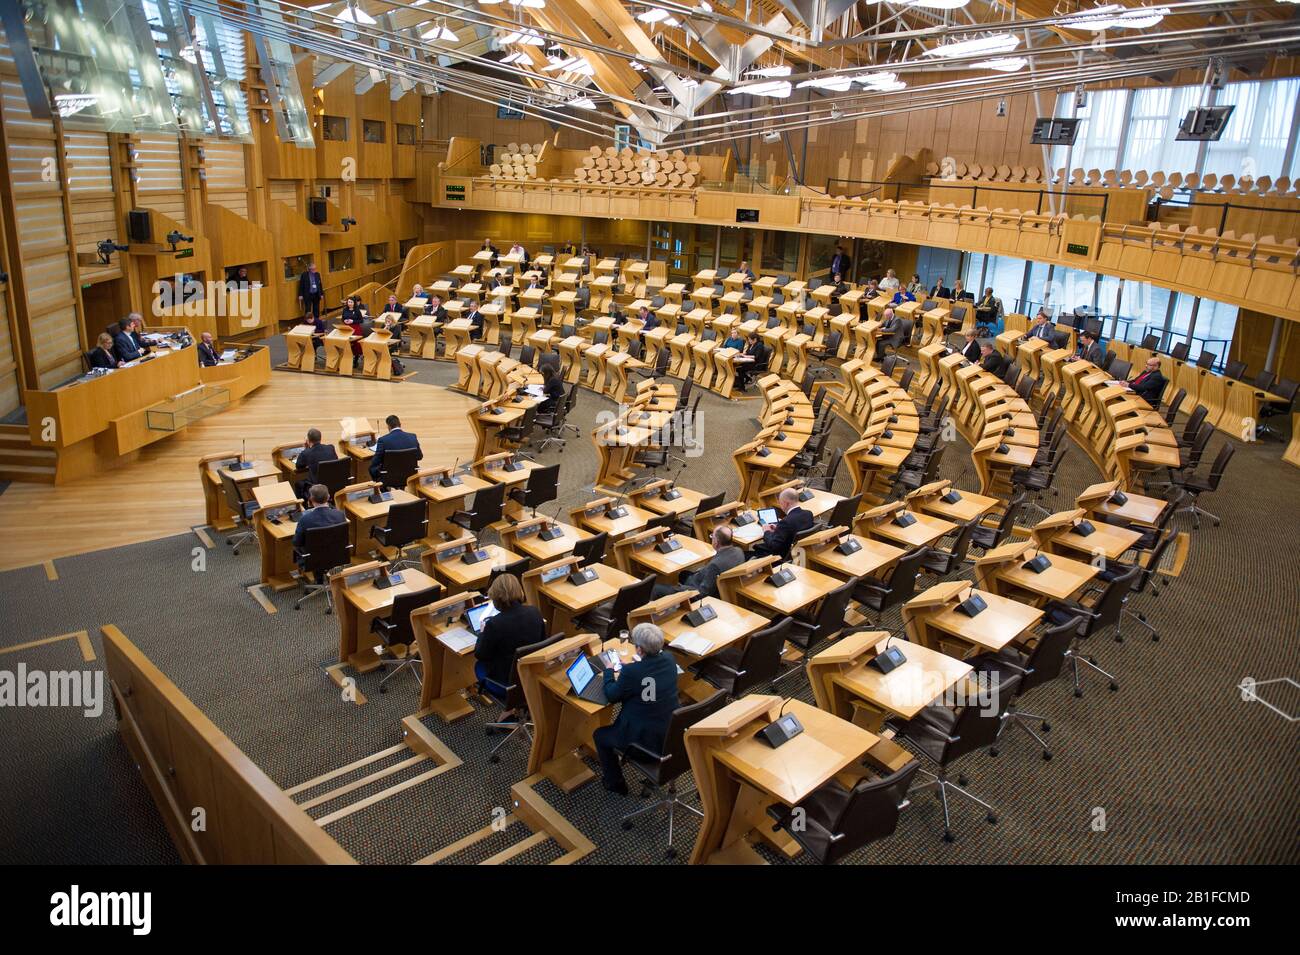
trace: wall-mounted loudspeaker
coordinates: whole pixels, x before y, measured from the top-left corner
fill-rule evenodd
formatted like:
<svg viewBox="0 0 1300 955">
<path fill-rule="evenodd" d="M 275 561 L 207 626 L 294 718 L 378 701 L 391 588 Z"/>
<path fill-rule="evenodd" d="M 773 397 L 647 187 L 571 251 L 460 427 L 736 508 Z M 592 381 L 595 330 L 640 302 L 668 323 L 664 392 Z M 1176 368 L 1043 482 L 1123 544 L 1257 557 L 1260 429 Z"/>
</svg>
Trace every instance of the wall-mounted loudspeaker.
<svg viewBox="0 0 1300 955">
<path fill-rule="evenodd" d="M 308 200 L 308 218 L 311 223 L 318 225 L 324 224 L 328 221 L 327 204 L 327 200 L 320 197 L 310 197 Z"/>
<path fill-rule="evenodd" d="M 128 214 L 128 240 L 134 244 L 147 244 L 152 242 L 152 226 L 151 213 L 146 210 L 130 210 Z"/>
</svg>

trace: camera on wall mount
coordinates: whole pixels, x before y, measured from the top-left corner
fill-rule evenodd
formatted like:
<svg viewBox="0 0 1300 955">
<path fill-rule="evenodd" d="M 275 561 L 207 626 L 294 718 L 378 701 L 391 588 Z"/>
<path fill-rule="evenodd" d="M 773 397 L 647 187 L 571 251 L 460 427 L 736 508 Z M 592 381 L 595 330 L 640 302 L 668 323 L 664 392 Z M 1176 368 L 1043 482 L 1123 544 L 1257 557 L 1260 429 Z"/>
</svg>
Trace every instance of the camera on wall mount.
<svg viewBox="0 0 1300 955">
<path fill-rule="evenodd" d="M 351 226 L 357 226 L 357 219 L 350 217 L 341 218 L 341 224 L 345 232 L 347 232 Z"/>
<path fill-rule="evenodd" d="M 193 236 L 188 236 L 184 235 L 178 231 L 174 230 L 167 234 L 165 241 L 169 244 L 171 251 L 175 252 L 178 244 L 182 242 L 193 243 Z"/>
<path fill-rule="evenodd" d="M 109 265 L 113 252 L 124 252 L 128 251 L 129 246 L 121 244 L 110 238 L 106 238 L 97 243 L 96 250 L 99 258 L 102 264 Z"/>
</svg>

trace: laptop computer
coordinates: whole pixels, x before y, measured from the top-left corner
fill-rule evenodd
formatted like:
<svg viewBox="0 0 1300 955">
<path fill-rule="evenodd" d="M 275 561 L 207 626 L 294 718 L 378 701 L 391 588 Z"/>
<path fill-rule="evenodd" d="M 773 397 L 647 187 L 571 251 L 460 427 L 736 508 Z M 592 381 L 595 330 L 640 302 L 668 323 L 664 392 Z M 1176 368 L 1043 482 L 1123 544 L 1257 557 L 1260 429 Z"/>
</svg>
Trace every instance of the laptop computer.
<svg viewBox="0 0 1300 955">
<path fill-rule="evenodd" d="M 580 655 L 565 671 L 573 691 L 579 698 L 601 705 L 608 704 L 603 687 L 603 679 L 597 679 L 599 671 L 592 658 L 585 655 Z"/>
<path fill-rule="evenodd" d="M 466 620 L 471 630 L 476 634 L 481 634 L 488 620 L 499 613 L 493 602 L 488 602 L 469 608 L 466 612 Z"/>
</svg>

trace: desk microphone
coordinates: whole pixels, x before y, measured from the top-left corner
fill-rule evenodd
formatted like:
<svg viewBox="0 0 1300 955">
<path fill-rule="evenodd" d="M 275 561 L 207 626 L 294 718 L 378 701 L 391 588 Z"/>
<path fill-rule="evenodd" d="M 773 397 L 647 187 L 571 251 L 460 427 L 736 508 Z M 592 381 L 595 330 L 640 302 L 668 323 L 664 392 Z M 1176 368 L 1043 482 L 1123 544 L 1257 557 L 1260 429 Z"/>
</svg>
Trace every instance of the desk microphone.
<svg viewBox="0 0 1300 955">
<path fill-rule="evenodd" d="M 888 674 L 906 662 L 906 658 L 900 649 L 892 645 L 895 635 L 891 632 L 886 643 L 886 648 L 875 656 L 868 664 L 883 674 Z"/>
</svg>

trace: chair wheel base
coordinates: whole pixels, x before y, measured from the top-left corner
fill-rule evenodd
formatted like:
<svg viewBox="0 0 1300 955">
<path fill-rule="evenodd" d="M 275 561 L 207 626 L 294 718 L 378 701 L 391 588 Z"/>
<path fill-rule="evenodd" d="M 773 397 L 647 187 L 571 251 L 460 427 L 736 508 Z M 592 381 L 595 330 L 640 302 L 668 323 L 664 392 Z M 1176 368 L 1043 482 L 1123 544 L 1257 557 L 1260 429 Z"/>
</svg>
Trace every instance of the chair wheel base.
<svg viewBox="0 0 1300 955">
<path fill-rule="evenodd" d="M 1081 689 L 1076 689 L 1074 692 L 1074 696 L 1077 698 L 1082 698 L 1084 694 Z"/>
<path fill-rule="evenodd" d="M 378 693 L 382 694 L 386 693 L 386 687 L 385 687 L 381 685 L 378 689 Z"/>
<path fill-rule="evenodd" d="M 1160 638 L 1158 634 L 1153 632 L 1152 637 L 1152 642 L 1159 642 Z"/>
<path fill-rule="evenodd" d="M 965 788 L 968 784 L 968 778 L 963 775 L 959 775 L 957 782 L 958 785 Z"/>
<path fill-rule="evenodd" d="M 633 827 L 633 823 L 629 820 L 623 820 L 621 824 L 621 828 L 625 831 L 630 831 Z"/>
<path fill-rule="evenodd" d="M 996 815 L 990 812 L 986 817 L 987 822 L 991 825 L 997 825 L 998 819 Z"/>
<path fill-rule="evenodd" d="M 666 849 L 665 854 L 665 858 L 670 859 L 675 859 L 677 856 L 677 850 L 671 846 Z"/>
<path fill-rule="evenodd" d="M 1111 692 L 1115 692 L 1118 691 L 1119 687 L 1117 683 L 1111 682 L 1108 687 Z"/>
<path fill-rule="evenodd" d="M 955 842 L 955 837 L 951 831 L 945 830 L 942 837 L 944 842 L 949 843 Z"/>
<path fill-rule="evenodd" d="M 1053 755 L 1050 751 L 1044 750 L 1042 754 L 1042 759 L 1045 761 L 1050 761 Z"/>
<path fill-rule="evenodd" d="M 499 763 L 500 759 L 499 755 L 493 755 L 489 757 L 489 761 L 494 764 Z"/>
<path fill-rule="evenodd" d="M 1045 721 L 1041 725 L 1041 730 L 1044 732 L 1051 732 L 1051 724 Z"/>
<path fill-rule="evenodd" d="M 998 757 L 999 753 L 998 749 L 994 748 L 990 748 L 989 753 L 990 757 Z"/>
</svg>

